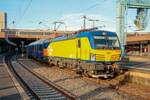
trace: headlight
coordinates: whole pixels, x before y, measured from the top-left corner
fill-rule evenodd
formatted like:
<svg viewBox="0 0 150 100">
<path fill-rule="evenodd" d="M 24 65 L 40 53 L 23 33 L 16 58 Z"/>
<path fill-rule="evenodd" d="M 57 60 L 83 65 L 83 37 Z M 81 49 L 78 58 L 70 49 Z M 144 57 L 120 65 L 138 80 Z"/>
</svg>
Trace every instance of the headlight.
<svg viewBox="0 0 150 100">
<path fill-rule="evenodd" d="M 94 60 L 95 62 L 96 58 L 95 54 L 91 54 L 90 57 L 93 62 Z"/>
</svg>

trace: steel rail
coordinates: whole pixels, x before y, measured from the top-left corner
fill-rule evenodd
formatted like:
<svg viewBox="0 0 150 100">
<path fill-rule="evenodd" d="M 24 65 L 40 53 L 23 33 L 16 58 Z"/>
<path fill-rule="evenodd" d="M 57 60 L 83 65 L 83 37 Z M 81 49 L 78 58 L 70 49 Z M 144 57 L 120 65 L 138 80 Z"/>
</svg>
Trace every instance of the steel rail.
<svg viewBox="0 0 150 100">
<path fill-rule="evenodd" d="M 9 59 L 12 57 L 7 57 L 6 61 L 8 66 L 10 66 L 15 74 L 18 78 L 21 83 L 22 85 L 23 83 L 23 87 L 25 87 L 30 94 L 32 99 L 40 100 L 45 99 L 58 99 L 69 100 L 73 100 L 77 99 L 77 97 L 69 92 L 58 86 L 52 82 L 47 80 L 47 79 L 41 76 L 37 73 L 36 73 L 32 70 L 28 68 L 23 64 L 16 59 L 18 58 L 15 58 L 15 64 L 16 62 L 19 66 L 18 68 L 15 66 L 13 66 L 14 62 L 13 60 L 13 62 Z"/>
</svg>

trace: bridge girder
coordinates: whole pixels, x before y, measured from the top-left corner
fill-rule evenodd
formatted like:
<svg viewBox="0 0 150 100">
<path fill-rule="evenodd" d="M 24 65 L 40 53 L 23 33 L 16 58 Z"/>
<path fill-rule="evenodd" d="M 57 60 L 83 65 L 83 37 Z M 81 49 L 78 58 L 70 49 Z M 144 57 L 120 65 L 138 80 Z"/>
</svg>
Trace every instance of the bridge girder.
<svg viewBox="0 0 150 100">
<path fill-rule="evenodd" d="M 124 51 L 124 47 L 126 44 L 126 33 L 128 33 L 124 31 L 127 30 L 125 26 L 125 13 L 129 7 L 129 9 L 136 9 L 141 8 L 146 9 L 150 9 L 150 0 L 117 0 L 117 12 L 116 23 L 117 21 L 116 26 L 116 30 L 120 40 L 122 48 L 122 51 Z"/>
</svg>

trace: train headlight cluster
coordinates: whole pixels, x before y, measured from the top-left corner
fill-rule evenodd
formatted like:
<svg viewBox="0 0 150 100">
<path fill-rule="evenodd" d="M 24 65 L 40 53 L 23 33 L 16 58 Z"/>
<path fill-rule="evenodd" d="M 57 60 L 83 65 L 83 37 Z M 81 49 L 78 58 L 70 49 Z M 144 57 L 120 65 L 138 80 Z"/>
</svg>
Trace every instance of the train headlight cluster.
<svg viewBox="0 0 150 100">
<path fill-rule="evenodd" d="M 92 54 L 90 55 L 91 61 L 95 61 L 96 59 L 96 55 L 94 54 Z"/>
</svg>

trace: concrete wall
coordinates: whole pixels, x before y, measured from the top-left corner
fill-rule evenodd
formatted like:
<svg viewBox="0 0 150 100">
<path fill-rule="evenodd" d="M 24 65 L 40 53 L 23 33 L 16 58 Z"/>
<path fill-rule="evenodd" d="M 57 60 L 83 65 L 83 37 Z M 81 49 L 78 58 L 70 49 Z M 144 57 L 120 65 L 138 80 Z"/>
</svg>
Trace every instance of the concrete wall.
<svg viewBox="0 0 150 100">
<path fill-rule="evenodd" d="M 0 31 L 1 33 L 1 29 L 6 29 L 7 27 L 7 16 L 5 12 L 0 12 Z"/>
<path fill-rule="evenodd" d="M 0 38 L 4 38 L 5 36 L 5 32 L 0 32 Z"/>
</svg>

